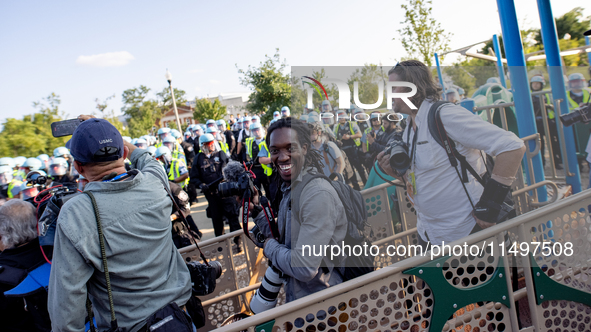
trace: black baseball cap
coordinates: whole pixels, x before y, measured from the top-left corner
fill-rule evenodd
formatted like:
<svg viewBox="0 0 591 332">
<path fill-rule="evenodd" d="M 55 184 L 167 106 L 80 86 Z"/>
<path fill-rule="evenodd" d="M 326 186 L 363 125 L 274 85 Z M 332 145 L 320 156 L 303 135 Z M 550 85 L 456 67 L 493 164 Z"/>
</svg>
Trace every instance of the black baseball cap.
<svg viewBox="0 0 591 332">
<path fill-rule="evenodd" d="M 84 163 L 115 161 L 123 157 L 124 147 L 122 136 L 116 128 L 107 120 L 95 118 L 91 118 L 81 123 L 74 132 L 71 139 L 66 144 L 66 146 L 75 160 Z"/>
<path fill-rule="evenodd" d="M 591 30 L 588 30 L 582 34 L 586 35 L 584 36 L 587 36 L 591 35 Z"/>
</svg>

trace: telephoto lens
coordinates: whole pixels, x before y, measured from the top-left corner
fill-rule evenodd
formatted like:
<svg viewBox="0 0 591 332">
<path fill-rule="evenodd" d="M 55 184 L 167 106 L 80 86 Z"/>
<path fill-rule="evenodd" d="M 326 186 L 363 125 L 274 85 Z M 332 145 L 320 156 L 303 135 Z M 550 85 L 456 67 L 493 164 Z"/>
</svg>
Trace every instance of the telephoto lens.
<svg viewBox="0 0 591 332">
<path fill-rule="evenodd" d="M 278 271 L 272 267 L 268 267 L 265 274 L 261 285 L 252 298 L 250 304 L 250 308 L 253 313 L 257 314 L 275 307 L 277 303 L 277 298 L 283 282 L 279 271 Z"/>
</svg>

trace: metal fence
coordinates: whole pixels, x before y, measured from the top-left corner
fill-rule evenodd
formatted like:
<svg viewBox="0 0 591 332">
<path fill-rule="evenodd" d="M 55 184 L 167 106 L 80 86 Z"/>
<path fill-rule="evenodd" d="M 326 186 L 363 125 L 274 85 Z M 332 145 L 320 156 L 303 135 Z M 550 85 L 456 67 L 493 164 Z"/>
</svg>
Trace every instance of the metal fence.
<svg viewBox="0 0 591 332">
<path fill-rule="evenodd" d="M 452 242 L 450 246 L 467 244 L 481 246 L 484 240 L 495 250 L 491 252 L 488 244 L 482 254 L 463 256 L 444 256 L 433 259 L 429 256 L 417 256 L 401 260 L 368 275 L 347 282 L 221 328 L 216 331 L 296 331 L 460 331 L 534 331 L 589 331 L 591 327 L 591 255 L 590 221 L 588 212 L 591 202 L 591 191 L 585 191 L 551 205 L 541 208 L 472 235 L 460 241 Z M 497 250 L 512 247 L 523 249 L 543 240 L 550 244 L 551 249 L 500 255 Z M 520 286 L 514 290 L 511 281 L 514 273 L 520 277 Z M 404 235 L 400 234 L 380 241 L 384 244 Z M 572 252 L 563 252 L 566 247 L 572 248 Z M 520 269 L 514 267 L 516 262 Z"/>
</svg>

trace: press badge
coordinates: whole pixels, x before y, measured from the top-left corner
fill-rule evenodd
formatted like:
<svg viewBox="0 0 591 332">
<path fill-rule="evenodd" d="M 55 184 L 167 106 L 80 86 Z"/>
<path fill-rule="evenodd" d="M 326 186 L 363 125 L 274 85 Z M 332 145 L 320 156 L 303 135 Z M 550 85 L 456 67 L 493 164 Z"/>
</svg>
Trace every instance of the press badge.
<svg viewBox="0 0 591 332">
<path fill-rule="evenodd" d="M 417 193 L 416 181 L 415 174 L 416 173 L 412 172 L 410 174 L 410 180 L 413 190 L 413 195 L 416 195 Z"/>
</svg>

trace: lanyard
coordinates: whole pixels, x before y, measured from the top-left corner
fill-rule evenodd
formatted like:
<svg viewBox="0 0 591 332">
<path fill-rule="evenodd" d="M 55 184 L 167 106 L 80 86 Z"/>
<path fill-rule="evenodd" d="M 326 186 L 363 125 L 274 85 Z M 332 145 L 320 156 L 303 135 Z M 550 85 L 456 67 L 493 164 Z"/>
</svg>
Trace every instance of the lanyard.
<svg viewBox="0 0 591 332">
<path fill-rule="evenodd" d="M 414 133 L 412 144 L 411 146 L 410 144 L 410 158 L 414 166 L 415 162 L 416 156 L 416 149 L 418 133 L 418 125 L 414 131 L 413 129 Z M 408 129 L 407 134 L 407 141 L 406 143 L 408 147 L 409 145 L 410 130 L 413 128 L 413 123 L 411 119 Z"/>
<path fill-rule="evenodd" d="M 116 176 L 116 177 L 106 180 L 101 181 L 104 182 L 114 182 L 124 180 L 133 175 L 137 174 L 137 172 L 134 172 L 132 175 L 132 172 L 127 172 Z"/>
</svg>

